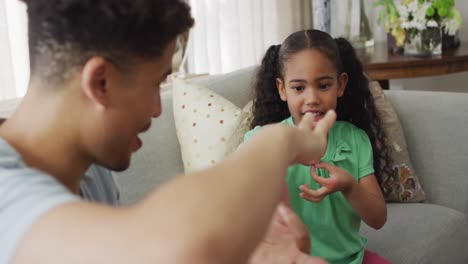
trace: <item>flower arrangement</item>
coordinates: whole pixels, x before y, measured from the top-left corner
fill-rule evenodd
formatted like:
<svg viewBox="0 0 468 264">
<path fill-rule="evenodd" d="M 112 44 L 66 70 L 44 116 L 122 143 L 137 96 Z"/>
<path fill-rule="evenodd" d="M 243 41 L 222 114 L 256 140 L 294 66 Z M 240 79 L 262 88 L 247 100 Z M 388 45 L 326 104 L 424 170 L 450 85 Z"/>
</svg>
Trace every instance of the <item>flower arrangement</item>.
<svg viewBox="0 0 468 264">
<path fill-rule="evenodd" d="M 462 25 L 462 19 L 460 13 L 455 7 L 455 0 L 379 0 L 373 5 L 377 7 L 382 7 L 379 14 L 379 23 L 384 22 L 385 30 L 395 38 L 397 46 L 403 46 L 407 38 L 413 36 L 417 33 L 432 28 L 438 28 L 442 29 L 444 33 L 453 37 Z"/>
</svg>

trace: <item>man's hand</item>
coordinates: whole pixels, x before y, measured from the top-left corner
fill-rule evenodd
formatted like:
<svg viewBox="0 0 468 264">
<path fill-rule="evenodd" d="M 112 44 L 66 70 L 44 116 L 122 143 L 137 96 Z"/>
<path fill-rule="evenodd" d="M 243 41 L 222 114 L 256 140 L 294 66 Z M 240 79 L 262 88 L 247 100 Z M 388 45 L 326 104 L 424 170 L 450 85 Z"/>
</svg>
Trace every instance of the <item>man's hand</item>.
<svg viewBox="0 0 468 264">
<path fill-rule="evenodd" d="M 268 231 L 264 239 L 257 247 L 253 254 L 250 258 L 248 264 L 322 264 L 326 263 L 325 261 L 317 257 L 309 256 L 310 246 L 310 239 L 306 227 L 294 212 L 284 204 L 280 204 L 277 209 L 274 215 Z"/>
<path fill-rule="evenodd" d="M 294 163 L 309 165 L 316 163 L 325 153 L 327 146 L 328 133 L 335 122 L 336 118 L 336 114 L 333 110 L 329 110 L 322 119 L 317 122 L 315 122 L 312 114 L 308 113 L 303 116 L 301 121 L 297 126 L 297 128 L 300 132 L 295 143 L 296 148 L 299 150 L 297 156 L 293 159 Z"/>
</svg>

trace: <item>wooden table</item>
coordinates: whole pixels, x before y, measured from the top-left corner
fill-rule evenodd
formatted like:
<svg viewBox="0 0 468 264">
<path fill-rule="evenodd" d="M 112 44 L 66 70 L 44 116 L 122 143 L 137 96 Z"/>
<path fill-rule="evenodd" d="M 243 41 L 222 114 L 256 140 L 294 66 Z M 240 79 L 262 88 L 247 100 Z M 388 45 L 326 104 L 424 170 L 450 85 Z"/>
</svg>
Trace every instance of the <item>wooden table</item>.
<svg viewBox="0 0 468 264">
<path fill-rule="evenodd" d="M 422 77 L 440 75 L 459 72 L 468 71 L 468 42 L 462 42 L 460 46 L 456 49 L 444 51 L 441 56 L 431 57 L 417 57 L 405 56 L 402 54 L 393 54 L 388 51 L 386 43 L 375 43 L 374 47 L 363 49 L 357 49 L 356 51 L 361 60 L 370 79 L 379 82 L 383 89 L 389 89 L 389 80 L 394 79 Z"/>
</svg>

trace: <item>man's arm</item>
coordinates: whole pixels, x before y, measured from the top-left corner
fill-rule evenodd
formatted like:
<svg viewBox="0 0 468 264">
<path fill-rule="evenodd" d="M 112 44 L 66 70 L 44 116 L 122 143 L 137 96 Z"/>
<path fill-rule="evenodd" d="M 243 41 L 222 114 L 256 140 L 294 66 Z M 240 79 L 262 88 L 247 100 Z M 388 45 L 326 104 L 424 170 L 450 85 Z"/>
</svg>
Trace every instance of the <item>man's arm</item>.
<svg viewBox="0 0 468 264">
<path fill-rule="evenodd" d="M 298 162 L 307 163 L 320 158 L 326 147 L 326 134 L 334 122 L 335 114 L 328 114 L 312 131 L 313 118 L 307 115 L 298 128 L 282 125 L 267 126 L 239 149 L 233 156 L 218 165 L 206 170 L 182 177 L 178 177 L 165 185 L 134 207 L 117 209 L 83 202 L 65 204 L 48 212 L 36 222 L 20 244 L 14 263 L 32 262 L 57 263 L 91 263 L 96 262 L 129 263 L 245 263 L 253 250 L 264 234 L 280 197 L 284 176 L 288 165 Z"/>
</svg>

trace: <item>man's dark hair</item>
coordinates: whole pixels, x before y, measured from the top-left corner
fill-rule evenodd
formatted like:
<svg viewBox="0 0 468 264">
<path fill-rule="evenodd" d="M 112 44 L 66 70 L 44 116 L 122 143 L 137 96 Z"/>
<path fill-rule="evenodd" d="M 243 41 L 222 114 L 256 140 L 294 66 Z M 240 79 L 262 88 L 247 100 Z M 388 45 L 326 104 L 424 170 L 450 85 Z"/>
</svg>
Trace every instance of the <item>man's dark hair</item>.
<svg viewBox="0 0 468 264">
<path fill-rule="evenodd" d="M 190 13 L 190 8 L 183 0 L 21 0 L 28 5 L 27 11 L 29 20 L 29 42 L 32 72 L 44 72 L 50 77 L 63 74 L 71 67 L 80 65 L 92 56 L 101 56 L 121 66 L 127 65 L 134 59 L 152 59 L 160 57 L 168 44 L 180 34 L 188 30 L 193 25 L 194 21 Z"/>
</svg>

